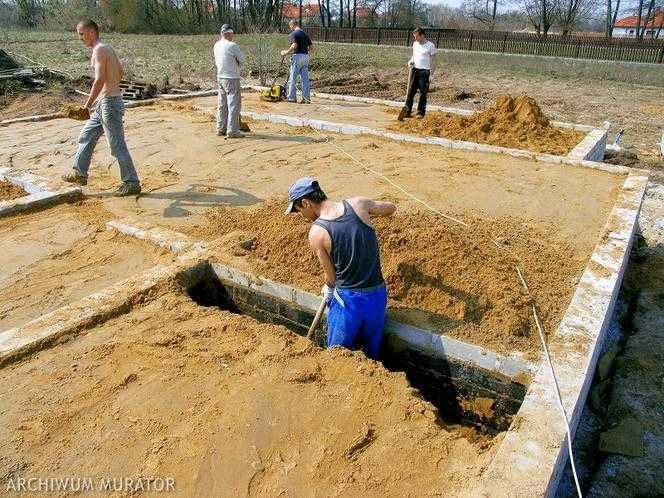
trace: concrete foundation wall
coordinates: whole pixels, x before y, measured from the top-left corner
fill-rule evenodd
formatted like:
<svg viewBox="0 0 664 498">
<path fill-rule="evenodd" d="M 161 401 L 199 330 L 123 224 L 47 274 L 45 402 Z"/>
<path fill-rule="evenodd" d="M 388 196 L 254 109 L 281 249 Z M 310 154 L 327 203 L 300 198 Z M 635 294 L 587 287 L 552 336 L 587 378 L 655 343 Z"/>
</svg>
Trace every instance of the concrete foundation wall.
<svg viewBox="0 0 664 498">
<path fill-rule="evenodd" d="M 409 336 L 398 335 L 392 332 L 397 328 L 408 328 L 408 326 L 393 321 L 386 328 L 386 336 L 384 352 L 384 363 L 388 368 L 406 372 L 411 383 L 420 390 L 443 411 L 445 417 L 462 419 L 475 424 L 491 427 L 496 430 L 506 430 L 525 396 L 528 374 L 522 369 L 516 381 L 495 371 L 484 369 L 473 363 L 448 356 L 434 349 L 424 350 L 408 340 Z M 315 315 L 315 307 L 299 306 L 295 301 L 277 297 L 271 292 L 262 292 L 254 286 L 250 287 L 238 283 L 237 278 L 229 278 L 228 267 L 215 273 L 231 298 L 234 306 L 242 313 L 266 323 L 282 325 L 301 335 L 305 335 Z M 323 324 L 315 336 L 319 346 L 325 346 L 325 325 Z M 281 295 L 293 296 L 286 286 L 282 286 Z M 480 412 L 476 408 L 479 402 L 485 409 Z M 221 265 L 213 264 L 211 268 L 219 270 Z M 272 282 L 269 289 L 280 285 Z M 430 335 L 437 335 L 431 332 L 425 332 Z"/>
</svg>

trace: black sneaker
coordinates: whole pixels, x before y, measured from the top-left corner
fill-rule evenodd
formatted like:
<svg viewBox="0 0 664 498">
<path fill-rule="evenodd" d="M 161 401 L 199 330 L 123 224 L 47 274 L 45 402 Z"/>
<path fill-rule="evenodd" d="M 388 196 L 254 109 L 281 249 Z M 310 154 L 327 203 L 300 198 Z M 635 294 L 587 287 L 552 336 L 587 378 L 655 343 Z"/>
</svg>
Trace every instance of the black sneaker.
<svg viewBox="0 0 664 498">
<path fill-rule="evenodd" d="M 136 182 L 123 182 L 113 194 L 117 197 L 122 197 L 127 196 L 136 195 L 140 194 L 141 190 L 140 183 Z"/>
<path fill-rule="evenodd" d="M 66 174 L 61 177 L 63 181 L 70 183 L 79 184 L 77 185 L 83 186 L 87 185 L 87 177 L 79 175 L 75 172 L 71 172 Z"/>
</svg>

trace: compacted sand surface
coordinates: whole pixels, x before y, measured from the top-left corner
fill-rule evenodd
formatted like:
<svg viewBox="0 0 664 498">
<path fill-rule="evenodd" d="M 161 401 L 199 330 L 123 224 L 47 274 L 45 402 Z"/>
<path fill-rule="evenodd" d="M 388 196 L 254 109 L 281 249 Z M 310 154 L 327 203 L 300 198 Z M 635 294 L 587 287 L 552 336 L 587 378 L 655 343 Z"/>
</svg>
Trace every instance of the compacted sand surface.
<svg viewBox="0 0 664 498">
<path fill-rule="evenodd" d="M 389 373 L 381 364 L 367 360 L 361 354 L 340 350 L 320 350 L 309 341 L 278 326 L 260 324 L 253 319 L 212 308 L 198 307 L 182 290 L 167 291 L 148 303 L 89 331 L 76 339 L 4 368 L 0 381 L 0 412 L 4 429 L 0 435 L 0 465 L 4 477 L 55 475 L 173 477 L 180 496 L 409 496 L 458 495 L 479 475 L 501 436 L 490 439 L 460 428 L 443 426 L 435 408 L 410 388 L 403 374 Z"/>
</svg>

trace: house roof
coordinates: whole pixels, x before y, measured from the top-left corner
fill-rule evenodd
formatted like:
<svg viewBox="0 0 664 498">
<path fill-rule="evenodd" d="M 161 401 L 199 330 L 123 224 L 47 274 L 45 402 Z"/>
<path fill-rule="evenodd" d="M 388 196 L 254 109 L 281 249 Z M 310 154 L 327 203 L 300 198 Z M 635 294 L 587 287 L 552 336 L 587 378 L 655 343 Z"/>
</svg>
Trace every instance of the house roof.
<svg viewBox="0 0 664 498">
<path fill-rule="evenodd" d="M 302 18 L 309 18 L 318 17 L 320 10 L 319 5 L 311 3 L 307 4 L 302 4 Z M 282 4 L 282 13 L 285 18 L 299 18 L 299 4 Z M 364 7 L 358 7 L 356 9 L 356 18 L 365 18 L 371 16 L 371 9 Z"/>
<path fill-rule="evenodd" d="M 299 5 L 287 4 L 282 4 L 282 13 L 284 17 L 291 18 L 299 18 Z M 302 4 L 302 16 L 306 18 L 318 16 L 320 10 L 318 4 Z"/>
<path fill-rule="evenodd" d="M 664 10 L 659 10 L 651 16 L 650 20 L 646 23 L 645 14 L 641 20 L 641 26 L 649 28 L 657 28 L 661 25 L 664 25 Z M 636 28 L 638 20 L 638 16 L 629 16 L 616 21 L 614 27 L 627 28 Z"/>
</svg>

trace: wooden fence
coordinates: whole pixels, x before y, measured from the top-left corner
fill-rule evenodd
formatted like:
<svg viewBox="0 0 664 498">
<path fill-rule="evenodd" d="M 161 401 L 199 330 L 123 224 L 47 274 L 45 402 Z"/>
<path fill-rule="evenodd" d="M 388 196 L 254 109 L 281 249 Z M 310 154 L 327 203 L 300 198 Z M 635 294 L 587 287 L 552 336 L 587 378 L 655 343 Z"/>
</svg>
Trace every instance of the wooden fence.
<svg viewBox="0 0 664 498">
<path fill-rule="evenodd" d="M 522 54 L 584 59 L 664 64 L 664 40 L 650 40 L 636 41 L 635 39 L 580 36 L 570 36 L 550 35 L 545 37 L 529 33 L 498 32 L 474 30 L 438 29 L 427 29 L 427 36 L 438 48 L 516 54 Z M 411 29 L 393 28 L 335 28 L 307 27 L 306 31 L 314 41 L 399 46 L 410 46 L 412 42 Z"/>
</svg>

